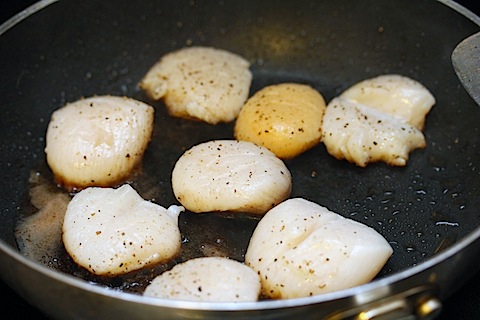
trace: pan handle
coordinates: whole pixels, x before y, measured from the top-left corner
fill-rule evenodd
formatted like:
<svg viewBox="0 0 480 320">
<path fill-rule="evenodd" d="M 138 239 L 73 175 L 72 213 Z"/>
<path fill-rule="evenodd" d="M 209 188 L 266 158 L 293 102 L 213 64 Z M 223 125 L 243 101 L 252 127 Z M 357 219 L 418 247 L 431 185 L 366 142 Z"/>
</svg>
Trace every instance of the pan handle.
<svg viewBox="0 0 480 320">
<path fill-rule="evenodd" d="M 394 319 L 401 320 L 423 320 L 434 319 L 441 313 L 442 307 L 442 303 L 436 296 L 434 287 L 431 283 L 430 285 L 423 285 L 411 288 L 403 292 L 384 298 L 365 304 L 359 302 L 359 306 L 352 309 L 342 311 L 329 316 L 327 320 L 390 320 Z"/>
<path fill-rule="evenodd" d="M 464 87 L 477 104 L 480 105 L 480 32 L 472 35 L 460 42 L 455 48 L 452 53 L 451 58 L 454 69 L 460 81 Z"/>
<path fill-rule="evenodd" d="M 442 306 L 440 300 L 432 296 L 424 297 L 413 306 L 405 299 L 396 300 L 365 310 L 361 312 L 352 319 L 356 320 L 389 320 L 393 319 L 410 320 L 421 320 L 434 319 L 440 314 Z"/>
</svg>

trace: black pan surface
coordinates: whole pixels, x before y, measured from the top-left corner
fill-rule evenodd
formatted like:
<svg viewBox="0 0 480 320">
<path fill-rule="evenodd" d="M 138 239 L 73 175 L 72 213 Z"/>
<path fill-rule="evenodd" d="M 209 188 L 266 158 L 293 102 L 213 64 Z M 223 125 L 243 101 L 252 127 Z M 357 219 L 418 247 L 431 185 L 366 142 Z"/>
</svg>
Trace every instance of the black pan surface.
<svg viewBox="0 0 480 320">
<path fill-rule="evenodd" d="M 275 21 L 290 16 L 291 10 L 287 8 L 250 22 L 248 10 L 238 16 L 237 24 L 248 21 L 252 28 L 235 37 L 229 35 L 237 25 L 227 27 L 228 16 L 210 16 L 204 11 L 200 16 L 217 26 L 210 28 L 193 28 L 194 34 L 176 26 L 165 27 L 176 34 L 174 40 L 133 29 L 117 14 L 113 20 L 101 15 L 106 11 L 103 3 L 76 5 L 78 25 L 70 29 L 60 13 L 69 9 L 69 1 L 55 4 L 47 11 L 36 14 L 0 38 L 4 57 L 10 61 L 0 80 L 11 85 L 2 89 L 2 132 L 7 126 L 6 135 L 11 147 L 2 146 L 2 152 L 9 151 L 1 163 L 22 174 L 12 177 L 6 199 L 23 198 L 28 171 L 24 169 L 41 168 L 43 164 L 42 139 L 50 112 L 67 102 L 93 94 L 124 94 L 148 101 L 136 87 L 136 83 L 147 69 L 160 55 L 184 44 L 209 45 L 227 48 L 243 55 L 253 61 L 254 81 L 253 92 L 267 84 L 283 81 L 296 81 L 312 84 L 329 100 L 352 83 L 376 74 L 396 72 L 416 78 L 426 85 L 437 97 L 437 105 L 427 119 L 426 134 L 428 149 L 414 152 L 406 168 L 391 168 L 381 164 L 374 164 L 365 170 L 329 157 L 321 146 L 309 151 L 300 161 L 292 161 L 287 163 L 295 175 L 293 196 L 301 196 L 315 200 L 336 211 L 370 225 L 386 236 L 396 251 L 382 274 L 397 272 L 428 259 L 446 243 L 452 244 L 478 226 L 479 185 L 476 159 L 480 158 L 478 145 L 480 140 L 478 121 L 479 111 L 458 83 L 451 68 L 447 68 L 449 55 L 437 44 L 447 42 L 453 47 L 462 36 L 439 33 L 434 26 L 421 23 L 424 2 L 418 2 L 419 11 L 414 10 L 409 32 L 404 30 L 393 21 L 352 18 L 347 3 L 344 9 L 326 10 L 330 15 L 313 26 L 302 23 L 291 25 L 288 30 L 276 30 Z M 182 150 L 200 141 L 229 137 L 230 125 L 212 127 L 168 118 L 158 103 L 157 122 L 168 120 L 172 128 L 170 134 L 157 130 L 154 139 L 166 141 L 168 146 L 148 149 L 145 161 L 154 165 L 145 168 L 158 178 L 158 185 L 168 185 L 169 169 Z M 328 19 L 338 19 L 338 14 L 346 19 L 345 30 L 329 30 L 324 38 L 308 39 L 309 32 L 326 28 Z M 131 16 L 136 16 L 148 30 L 152 21 L 166 14 L 155 9 L 139 12 L 129 7 Z M 447 28 L 464 30 L 465 36 L 476 29 L 470 22 L 453 20 Z M 288 37 L 276 40 L 284 46 L 269 52 L 263 45 L 281 31 Z M 46 17 L 55 19 L 45 30 L 26 31 Z M 453 13 L 442 7 L 432 13 L 442 22 Z M 159 203 L 170 203 L 174 200 L 167 187 L 158 199 Z M 172 8 L 173 14 L 198 14 L 196 6 L 186 7 L 181 13 Z M 29 37 L 11 51 L 5 43 L 18 43 L 18 34 Z M 8 233 L 16 222 L 10 218 L 1 227 L 3 233 Z M 390 44 L 388 37 L 403 37 L 402 46 Z M 393 10 L 408 10 L 410 5 L 396 3 Z M 311 51 L 319 42 L 325 51 Z M 126 4 L 119 3 L 114 10 L 123 11 Z M 258 32 L 269 25 L 271 34 Z M 16 204 L 12 202 L 9 206 L 13 212 Z M 22 66 L 23 73 L 18 73 L 18 65 Z M 15 245 L 11 236 L 6 240 Z M 259 5 L 258 11 L 268 10 Z M 385 31 L 379 32 L 379 23 Z M 48 50 L 52 45 L 56 50 Z"/>
</svg>

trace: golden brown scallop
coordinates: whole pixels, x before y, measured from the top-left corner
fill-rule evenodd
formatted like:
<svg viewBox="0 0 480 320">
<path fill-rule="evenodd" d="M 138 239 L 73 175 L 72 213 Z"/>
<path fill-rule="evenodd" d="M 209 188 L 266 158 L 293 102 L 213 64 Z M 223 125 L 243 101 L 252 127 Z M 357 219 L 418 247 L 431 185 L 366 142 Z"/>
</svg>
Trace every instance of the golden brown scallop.
<svg viewBox="0 0 480 320">
<path fill-rule="evenodd" d="M 234 133 L 236 139 L 253 142 L 269 149 L 281 159 L 293 158 L 308 150 L 319 143 L 321 139 L 322 120 L 325 108 L 325 101 L 323 97 L 318 91 L 307 85 L 292 83 L 284 83 L 268 86 L 257 92 L 247 101 L 239 114 L 235 124 Z"/>
</svg>

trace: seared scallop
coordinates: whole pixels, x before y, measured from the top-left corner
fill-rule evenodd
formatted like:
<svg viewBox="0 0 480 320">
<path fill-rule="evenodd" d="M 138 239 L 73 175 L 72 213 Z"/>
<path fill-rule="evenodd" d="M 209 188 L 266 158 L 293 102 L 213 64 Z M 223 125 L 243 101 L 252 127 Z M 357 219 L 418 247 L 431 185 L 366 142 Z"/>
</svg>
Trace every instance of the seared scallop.
<svg viewBox="0 0 480 320">
<path fill-rule="evenodd" d="M 390 75 L 383 75 L 362 81 L 353 85 L 341 94 L 341 97 L 346 98 L 358 103 L 375 109 L 383 113 L 394 117 L 415 127 L 420 130 L 423 129 L 426 116 L 434 105 L 436 101 L 434 97 L 427 88 L 416 80 L 400 75 L 392 74 Z"/>
<path fill-rule="evenodd" d="M 87 188 L 76 194 L 68 205 L 63 224 L 63 241 L 65 248 L 75 262 L 92 273 L 97 275 L 114 276 L 126 273 L 154 264 L 167 261 L 179 253 L 181 242 L 180 232 L 178 226 L 178 217 L 183 208 L 179 206 L 171 206 L 167 209 L 144 199 L 129 185 L 125 184 L 117 189 L 93 187 Z"/>
<path fill-rule="evenodd" d="M 46 135 L 46 146 L 45 150 L 47 162 L 51 169 L 58 183 L 64 185 L 67 189 L 76 190 L 91 186 L 113 186 L 122 182 L 130 176 L 132 172 L 139 164 L 152 136 L 154 117 L 154 108 L 144 103 L 127 97 L 105 96 L 95 96 L 70 103 L 55 111 L 51 116 Z"/>
<path fill-rule="evenodd" d="M 234 133 L 237 140 L 250 141 L 267 148 L 273 152 L 281 159 L 289 159 L 297 156 L 318 144 L 321 139 L 321 129 L 324 112 L 326 107 L 324 98 L 318 91 L 308 85 L 293 83 L 282 83 L 265 87 L 249 98 L 241 110 L 235 124 Z"/>
<path fill-rule="evenodd" d="M 371 281 L 382 268 L 391 255 L 393 251 L 388 242 L 374 229 L 353 220 L 345 218 L 317 204 L 301 198 L 293 198 L 285 201 L 270 210 L 263 216 L 255 230 L 249 244 L 245 258 L 246 264 L 258 272 L 261 278 L 263 294 L 271 298 L 293 298 L 311 296 L 349 288 Z"/>
<path fill-rule="evenodd" d="M 263 214 L 268 210 L 288 197 L 292 187 L 291 174 L 284 162 L 267 149 L 251 142 L 230 140 L 216 140 L 199 144 L 186 151 L 177 161 L 172 172 L 172 187 L 177 200 L 188 210 L 195 212 L 228 211 L 237 211 Z"/>
<path fill-rule="evenodd" d="M 259 296 L 261 287 L 259 278 L 256 272 L 240 262 L 226 258 L 216 257 L 204 257 L 189 260 L 175 266 L 170 270 L 156 277 L 147 287 L 143 295 L 151 297 L 180 300 L 195 301 L 224 302 L 252 302 L 257 301 Z"/>
<path fill-rule="evenodd" d="M 323 121 L 323 135 L 322 139 L 329 153 L 337 159 L 345 159 L 361 167 L 365 167 L 368 163 L 373 162 L 383 161 L 392 166 L 405 166 L 412 150 L 425 147 L 426 143 L 423 133 L 415 127 L 407 123 L 385 114 L 377 110 L 344 98 L 339 97 L 332 100 L 328 105 Z"/>
<path fill-rule="evenodd" d="M 422 84 L 410 78 L 398 75 L 384 75 L 359 82 L 342 93 L 339 97 L 335 98 L 327 105 L 322 126 L 322 141 L 325 145 L 329 153 L 338 159 L 345 159 L 358 165 L 364 167 L 371 162 L 383 161 L 392 166 L 405 166 L 413 150 L 426 147 L 426 141 L 422 131 L 426 116 L 435 103 L 435 98 Z"/>
<path fill-rule="evenodd" d="M 208 47 L 187 47 L 164 55 L 147 73 L 140 83 L 140 87 L 154 100 L 163 99 L 169 112 L 173 116 L 199 120 L 212 124 L 216 124 L 220 122 L 229 122 L 235 119 L 248 96 L 252 78 L 249 68 L 250 64 L 246 59 L 234 53 L 225 50 Z"/>
</svg>

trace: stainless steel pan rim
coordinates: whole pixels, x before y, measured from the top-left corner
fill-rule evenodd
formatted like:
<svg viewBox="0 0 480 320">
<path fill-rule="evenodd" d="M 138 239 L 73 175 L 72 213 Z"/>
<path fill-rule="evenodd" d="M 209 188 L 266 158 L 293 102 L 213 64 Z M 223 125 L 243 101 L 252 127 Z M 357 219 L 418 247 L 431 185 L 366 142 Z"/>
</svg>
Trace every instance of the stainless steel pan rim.
<svg viewBox="0 0 480 320">
<path fill-rule="evenodd" d="M 444 4 L 458 12 L 469 19 L 476 24 L 480 26 L 480 17 L 475 14 L 466 8 L 456 2 L 452 0 L 435 0 L 437 1 Z"/>
</svg>

